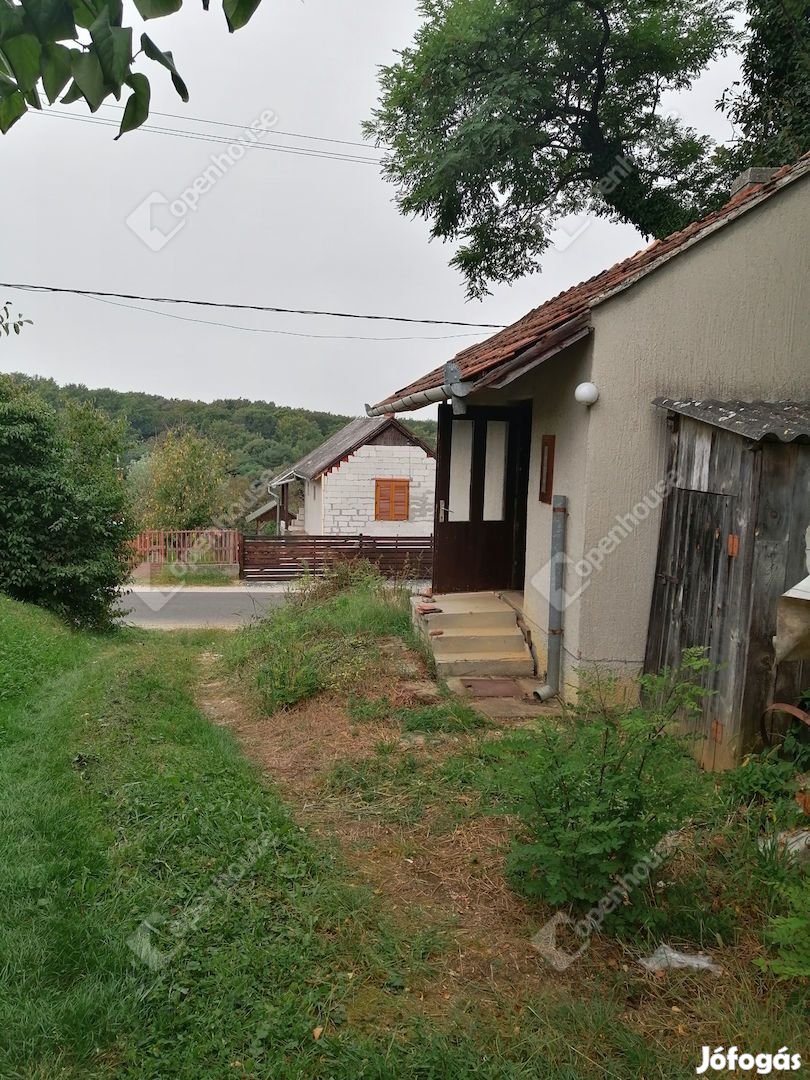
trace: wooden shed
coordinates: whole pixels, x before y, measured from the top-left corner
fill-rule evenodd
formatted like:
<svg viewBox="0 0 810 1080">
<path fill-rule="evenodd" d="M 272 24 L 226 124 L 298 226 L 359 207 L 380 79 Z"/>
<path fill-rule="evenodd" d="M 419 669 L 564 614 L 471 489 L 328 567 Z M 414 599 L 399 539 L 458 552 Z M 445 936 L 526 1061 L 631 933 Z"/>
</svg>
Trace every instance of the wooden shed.
<svg viewBox="0 0 810 1080">
<path fill-rule="evenodd" d="M 663 510 L 645 664 L 648 673 L 678 666 L 684 648 L 703 645 L 717 668 L 709 675 L 703 715 L 695 723 L 695 753 L 706 769 L 722 769 L 736 766 L 744 754 L 758 744 L 762 712 L 773 700 L 794 703 L 810 685 L 810 662 L 776 662 L 774 646 L 779 598 L 808 575 L 808 545 L 810 541 L 810 402 L 722 402 L 658 398 L 653 404 L 667 410 L 671 435 L 668 456 L 669 484 Z"/>
</svg>

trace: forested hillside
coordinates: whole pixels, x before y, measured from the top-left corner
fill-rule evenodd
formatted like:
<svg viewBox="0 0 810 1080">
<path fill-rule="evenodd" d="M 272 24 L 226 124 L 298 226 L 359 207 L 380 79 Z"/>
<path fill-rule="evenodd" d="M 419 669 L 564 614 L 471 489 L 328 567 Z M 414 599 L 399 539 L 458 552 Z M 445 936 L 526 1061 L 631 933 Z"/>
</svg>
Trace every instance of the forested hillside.
<svg viewBox="0 0 810 1080">
<path fill-rule="evenodd" d="M 314 448 L 346 423 L 351 417 L 323 412 L 277 405 L 273 402 L 227 399 L 211 403 L 171 398 L 137 392 L 122 392 L 109 389 L 90 389 L 80 384 L 58 385 L 53 379 L 16 375 L 15 379 L 25 383 L 57 409 L 68 400 L 91 402 L 115 418 L 125 418 L 132 431 L 131 458 L 139 457 L 148 447 L 149 442 L 167 430 L 186 427 L 203 434 L 226 450 L 231 458 L 230 467 L 239 476 L 254 477 L 267 469 L 277 469 L 290 464 Z M 431 444 L 435 441 L 435 423 L 431 421 L 406 421 L 417 434 Z"/>
</svg>

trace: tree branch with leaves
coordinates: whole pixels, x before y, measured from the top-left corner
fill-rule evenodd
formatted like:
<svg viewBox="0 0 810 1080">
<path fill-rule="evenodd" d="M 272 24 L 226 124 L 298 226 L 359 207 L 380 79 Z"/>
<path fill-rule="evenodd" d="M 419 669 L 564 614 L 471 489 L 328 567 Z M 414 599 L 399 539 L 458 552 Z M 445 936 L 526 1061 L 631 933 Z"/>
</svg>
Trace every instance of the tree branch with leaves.
<svg viewBox="0 0 810 1080">
<path fill-rule="evenodd" d="M 30 109 L 42 109 L 44 97 L 51 106 L 58 100 L 65 104 L 83 100 L 93 113 L 110 97 L 120 100 L 123 93 L 128 94 L 118 137 L 142 125 L 149 116 L 151 92 L 149 77 L 133 68 L 137 58 L 142 56 L 166 69 L 181 100 L 188 101 L 188 90 L 177 70 L 172 53 L 161 49 L 146 33 L 141 34 L 138 52 L 133 51 L 134 28 L 124 25 L 123 0 L 0 0 L 0 132 L 5 133 Z M 229 32 L 233 32 L 247 24 L 261 0 L 223 0 L 223 10 Z M 173 14 L 181 8 L 183 0 L 133 0 L 140 18 L 149 20 Z M 203 10 L 208 10 L 209 0 L 203 0 Z"/>
<path fill-rule="evenodd" d="M 413 44 L 381 72 L 381 101 L 365 131 L 388 149 L 384 173 L 398 187 L 397 201 L 403 213 L 427 218 L 434 237 L 460 244 L 451 262 L 464 274 L 470 296 L 482 296 L 491 281 L 511 281 L 536 269 L 537 258 L 548 246 L 558 218 L 571 213 L 590 213 L 632 223 L 648 236 L 661 237 L 699 217 L 707 207 L 706 173 L 710 172 L 712 142 L 660 107 L 662 93 L 686 90 L 708 64 L 739 41 L 733 23 L 736 0 L 502 0 L 421 0 L 423 23 Z"/>
<path fill-rule="evenodd" d="M 6 302 L 0 309 L 0 339 L 4 336 L 8 337 L 12 331 L 16 335 L 20 335 L 23 325 L 33 325 L 31 320 L 23 317 L 20 313 L 13 315 L 10 302 Z"/>
</svg>

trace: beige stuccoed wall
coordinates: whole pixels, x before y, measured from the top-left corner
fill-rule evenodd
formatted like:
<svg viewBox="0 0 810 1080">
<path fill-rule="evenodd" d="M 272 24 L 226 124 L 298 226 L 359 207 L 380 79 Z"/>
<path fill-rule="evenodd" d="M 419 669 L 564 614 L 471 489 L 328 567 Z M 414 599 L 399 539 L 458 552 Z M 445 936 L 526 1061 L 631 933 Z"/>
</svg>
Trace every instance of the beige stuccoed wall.
<svg viewBox="0 0 810 1080">
<path fill-rule="evenodd" d="M 597 664 L 631 677 L 643 663 L 657 549 L 662 481 L 666 470 L 666 417 L 650 403 L 657 396 L 769 399 L 810 397 L 810 179 L 805 179 L 673 259 L 670 263 L 592 311 L 594 335 L 546 361 L 504 390 L 475 396 L 469 404 L 506 404 L 529 399 L 533 409 L 524 608 L 536 645 L 541 676 L 546 664 L 551 507 L 538 502 L 541 435 L 556 435 L 554 493 L 569 497 L 566 591 L 574 596 L 564 611 L 563 684 L 571 697 L 582 673 Z M 583 577 L 577 563 L 613 531 L 599 569 Z M 591 409 L 574 402 L 575 385 L 590 379 L 598 384 L 602 396 Z"/>
<path fill-rule="evenodd" d="M 810 398 L 810 179 L 804 179 L 692 247 L 637 284 L 593 310 L 594 341 L 592 378 L 600 388 L 600 400 L 590 411 L 585 487 L 588 508 L 583 547 L 590 550 L 616 523 L 614 517 L 628 513 L 665 474 L 666 416 L 649 403 L 658 396 L 752 399 Z M 643 661 L 656 557 L 660 513 L 657 509 L 609 554 L 581 599 L 579 645 L 586 659 L 622 661 L 635 668 Z"/>
</svg>

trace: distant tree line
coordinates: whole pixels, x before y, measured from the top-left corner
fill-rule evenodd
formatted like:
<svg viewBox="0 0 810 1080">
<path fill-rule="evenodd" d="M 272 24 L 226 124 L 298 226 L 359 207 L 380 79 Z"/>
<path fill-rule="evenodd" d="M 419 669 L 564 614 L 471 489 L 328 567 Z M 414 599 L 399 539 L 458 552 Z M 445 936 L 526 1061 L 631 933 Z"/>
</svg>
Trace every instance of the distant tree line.
<svg viewBox="0 0 810 1080">
<path fill-rule="evenodd" d="M 113 418 L 126 422 L 130 438 L 125 465 L 145 455 L 155 441 L 170 431 L 188 429 L 204 436 L 228 454 L 228 470 L 236 476 L 252 479 L 267 470 L 279 470 L 293 463 L 316 447 L 350 420 L 349 416 L 278 405 L 272 402 L 231 399 L 218 400 L 211 403 L 165 397 L 137 392 L 122 392 L 109 389 L 90 389 L 80 384 L 58 385 L 53 379 L 15 375 L 14 379 L 27 385 L 55 409 L 63 408 L 70 402 L 89 403 Z M 434 445 L 436 427 L 433 421 L 407 421 L 408 425 L 426 442 Z"/>
</svg>

